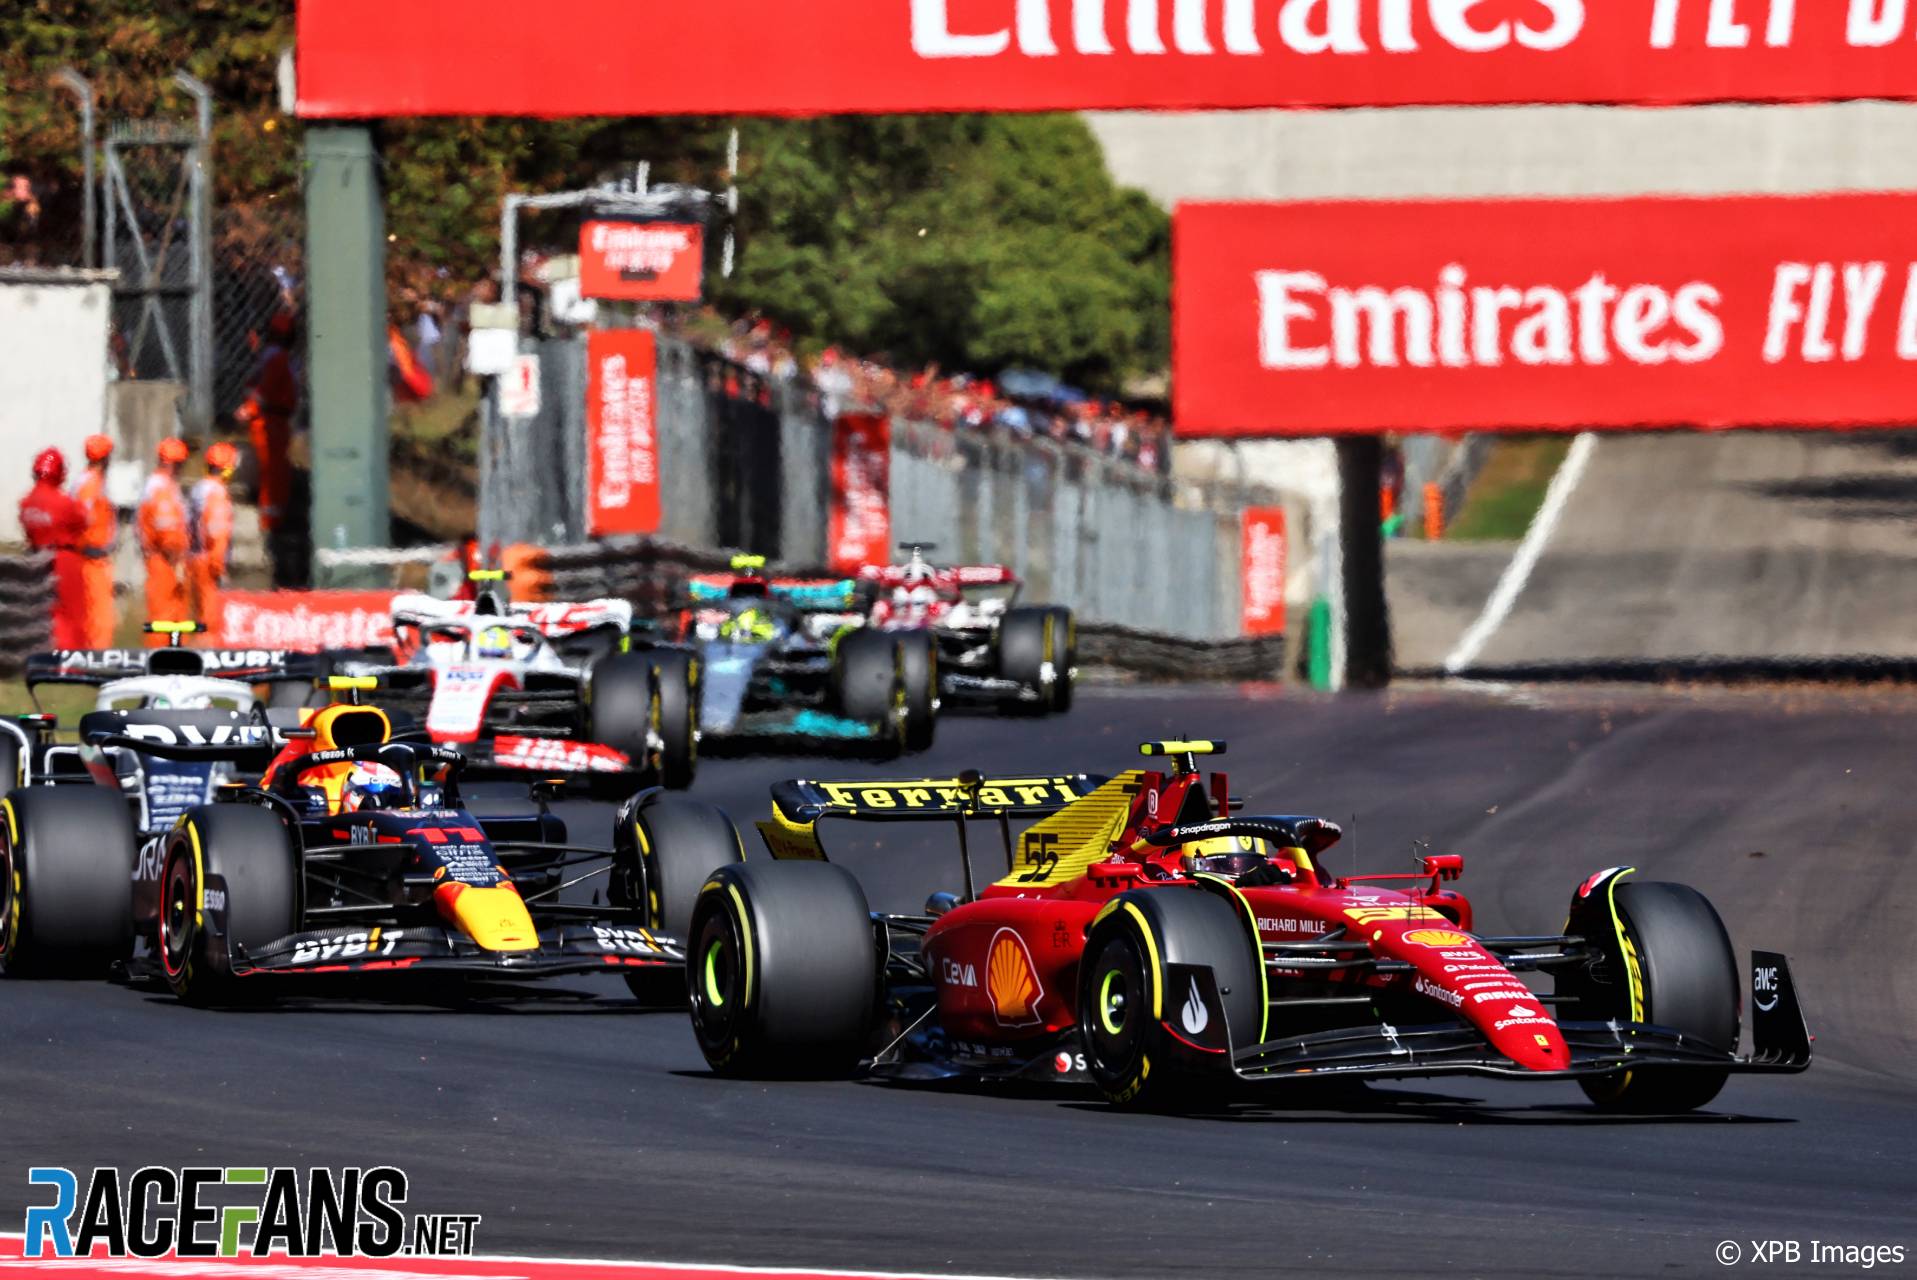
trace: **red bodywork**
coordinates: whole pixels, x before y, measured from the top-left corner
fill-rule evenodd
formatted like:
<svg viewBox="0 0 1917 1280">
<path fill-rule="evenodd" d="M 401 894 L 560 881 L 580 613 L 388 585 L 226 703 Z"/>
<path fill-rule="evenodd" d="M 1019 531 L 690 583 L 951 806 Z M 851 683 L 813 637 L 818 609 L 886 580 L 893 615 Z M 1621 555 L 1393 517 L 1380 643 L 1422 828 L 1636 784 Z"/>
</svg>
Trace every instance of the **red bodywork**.
<svg viewBox="0 0 1917 1280">
<path fill-rule="evenodd" d="M 1010 876 L 937 919 L 925 935 L 922 952 L 937 990 L 939 1021 L 954 1041 L 1031 1052 L 1076 1025 L 1080 959 L 1091 924 L 1110 901 L 1124 891 L 1191 884 L 1185 861 L 1192 846 L 1154 847 L 1141 839 L 1141 830 L 1220 817 L 1229 809 L 1226 775 L 1177 774 L 1140 773 L 1111 854 L 1064 881 L 1026 888 Z M 1291 874 L 1290 883 L 1240 887 L 1263 943 L 1304 943 L 1342 928 L 1344 940 L 1362 940 L 1374 956 L 1410 965 L 1410 971 L 1316 971 L 1307 979 L 1352 994 L 1389 991 L 1432 1001 L 1435 1014 L 1462 1017 L 1480 1030 L 1492 1046 L 1521 1067 L 1547 1073 L 1570 1065 L 1570 1053 L 1554 1017 L 1504 964 L 1471 937 L 1472 913 L 1466 898 L 1439 885 L 1462 872 L 1460 857 L 1426 858 L 1423 872 L 1339 879 L 1325 872 L 1304 849 L 1270 850 L 1273 860 Z M 1267 971 L 1274 989 L 1289 978 L 1308 980 L 1277 962 Z"/>
</svg>

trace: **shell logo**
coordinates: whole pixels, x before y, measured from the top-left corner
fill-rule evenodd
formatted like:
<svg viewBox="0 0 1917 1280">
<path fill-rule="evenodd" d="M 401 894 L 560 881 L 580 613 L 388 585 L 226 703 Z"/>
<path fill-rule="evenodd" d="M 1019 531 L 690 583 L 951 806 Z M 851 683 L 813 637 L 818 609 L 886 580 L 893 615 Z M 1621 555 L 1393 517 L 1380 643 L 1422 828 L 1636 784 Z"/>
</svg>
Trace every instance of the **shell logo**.
<svg viewBox="0 0 1917 1280">
<path fill-rule="evenodd" d="M 1043 1021 L 1035 1009 L 1044 992 L 1029 953 L 1023 939 L 1010 927 L 1002 927 L 996 933 L 989 948 L 986 968 L 987 990 L 996 1020 L 1001 1026 L 1016 1027 L 1037 1025 Z"/>
<path fill-rule="evenodd" d="M 1468 946 L 1472 944 L 1472 939 L 1462 932 L 1440 929 L 1418 929 L 1409 931 L 1403 935 L 1405 941 L 1433 948 Z"/>
</svg>

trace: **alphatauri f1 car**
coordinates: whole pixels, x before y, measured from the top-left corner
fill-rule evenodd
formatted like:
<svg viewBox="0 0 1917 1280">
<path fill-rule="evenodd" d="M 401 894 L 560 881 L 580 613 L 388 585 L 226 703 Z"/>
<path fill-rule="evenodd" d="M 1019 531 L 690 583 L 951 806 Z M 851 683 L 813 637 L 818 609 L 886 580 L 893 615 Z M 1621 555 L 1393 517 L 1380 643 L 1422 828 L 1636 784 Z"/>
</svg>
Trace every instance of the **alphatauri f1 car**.
<svg viewBox="0 0 1917 1280">
<path fill-rule="evenodd" d="M 933 566 L 924 557 L 935 548 L 929 543 L 909 542 L 900 545 L 908 557 L 904 564 L 865 567 L 857 579 L 868 605 L 867 624 L 876 630 L 907 636 L 921 632 L 931 637 L 940 699 L 951 703 L 1041 714 L 1071 709 L 1076 671 L 1076 625 L 1070 609 L 1016 603 L 1023 584 L 1011 568 L 1000 565 Z"/>
<path fill-rule="evenodd" d="M 1463 871 L 1459 855 L 1424 856 L 1415 873 L 1339 876 L 1323 856 L 1341 833 L 1323 818 L 1237 814 L 1222 772 L 1205 781 L 1195 758 L 1223 750 L 1222 742 L 1155 742 L 1143 751 L 1172 765 L 1103 779 L 1075 776 L 775 785 L 773 816 L 760 828 L 777 862 L 721 867 L 701 889 L 687 939 L 693 1022 L 704 1053 L 717 1071 L 747 1075 L 864 1070 L 905 1079 L 959 1076 L 1090 1080 L 1112 1104 L 1178 1108 L 1215 1102 L 1232 1082 L 1463 1075 L 1577 1082 L 1600 1108 L 1676 1113 L 1709 1103 L 1733 1072 L 1802 1072 L 1811 1047 L 1785 957 L 1760 951 L 1751 958 L 1754 1054 L 1740 1057 L 1740 969 L 1718 915 L 1694 889 L 1640 879 L 1631 867 L 1601 870 L 1575 889 L 1565 930 L 1548 936 L 1491 937 L 1474 930 L 1471 903 L 1446 885 Z M 824 861 L 816 826 L 827 818 L 955 822 L 966 876 L 966 896 L 936 895 L 918 917 L 872 914 L 855 879 Z M 993 820 L 1004 834 L 1007 875 L 975 893 L 967 829 L 971 819 Z M 1038 818 L 1014 842 L 1011 819 Z M 1551 979 L 1548 993 L 1526 985 L 1533 974 Z"/>
<path fill-rule="evenodd" d="M 272 980 L 300 976 L 439 971 L 511 979 L 591 972 L 619 972 L 641 997 L 675 1004 L 683 999 L 683 931 L 696 890 L 710 870 L 743 857 L 737 832 L 717 809 L 654 789 L 631 798 L 617 813 L 612 850 L 576 845 L 547 803 L 564 791 L 560 781 L 533 784 L 536 813 L 483 817 L 463 802 L 458 788 L 464 758 L 452 748 L 395 738 L 386 712 L 351 702 L 298 713 L 303 725 L 216 743 L 162 743 L 94 730 L 96 747 L 138 749 L 181 761 L 221 761 L 257 780 L 223 786 L 212 803 L 194 805 L 168 828 L 142 833 L 118 793 L 82 783 L 17 788 L 0 803 L 0 961 L 9 976 L 101 972 L 143 941 L 148 963 L 183 1000 L 215 1003 L 276 990 Z M 330 684 L 357 696 L 371 678 L 332 677 Z M 566 900 L 565 890 L 593 886 L 591 902 Z"/>
</svg>

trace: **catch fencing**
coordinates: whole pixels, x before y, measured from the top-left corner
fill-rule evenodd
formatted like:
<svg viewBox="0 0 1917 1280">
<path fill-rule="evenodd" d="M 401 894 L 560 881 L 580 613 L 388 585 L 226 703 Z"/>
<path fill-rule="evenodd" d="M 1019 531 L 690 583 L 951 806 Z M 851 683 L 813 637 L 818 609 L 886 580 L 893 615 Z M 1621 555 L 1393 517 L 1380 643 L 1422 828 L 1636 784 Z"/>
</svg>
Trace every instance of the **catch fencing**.
<svg viewBox="0 0 1917 1280">
<path fill-rule="evenodd" d="M 1024 599 L 1068 605 L 1085 621 L 1192 640 L 1237 639 L 1243 630 L 1241 524 L 1244 508 L 1276 500 L 1257 490 L 1217 485 L 1196 489 L 1074 444 L 895 419 L 891 424 L 889 509 L 893 539 L 934 543 L 940 562 L 1007 564 L 1026 582 Z M 802 379 L 775 380 L 679 341 L 660 338 L 656 387 L 658 464 L 662 483 L 660 532 L 646 546 L 749 550 L 787 566 L 826 567 L 833 506 L 834 427 L 816 389 Z M 479 536 L 482 544 L 531 544 L 575 548 L 592 542 L 587 520 L 584 338 L 527 339 L 521 350 L 539 357 L 539 412 L 523 417 L 505 415 L 496 386 L 482 425 Z M 1292 535 L 1303 546 L 1302 514 Z"/>
</svg>

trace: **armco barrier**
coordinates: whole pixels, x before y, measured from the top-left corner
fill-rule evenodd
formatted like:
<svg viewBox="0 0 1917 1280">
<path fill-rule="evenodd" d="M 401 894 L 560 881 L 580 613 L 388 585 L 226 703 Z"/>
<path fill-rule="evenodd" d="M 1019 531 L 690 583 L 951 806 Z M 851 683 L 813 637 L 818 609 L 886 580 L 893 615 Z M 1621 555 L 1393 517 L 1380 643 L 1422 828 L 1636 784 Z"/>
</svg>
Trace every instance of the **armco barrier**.
<svg viewBox="0 0 1917 1280">
<path fill-rule="evenodd" d="M 29 656 L 49 647 L 51 638 L 51 612 L 53 601 L 52 556 L 47 553 L 0 557 L 0 677 L 13 678 L 20 675 Z"/>
</svg>

